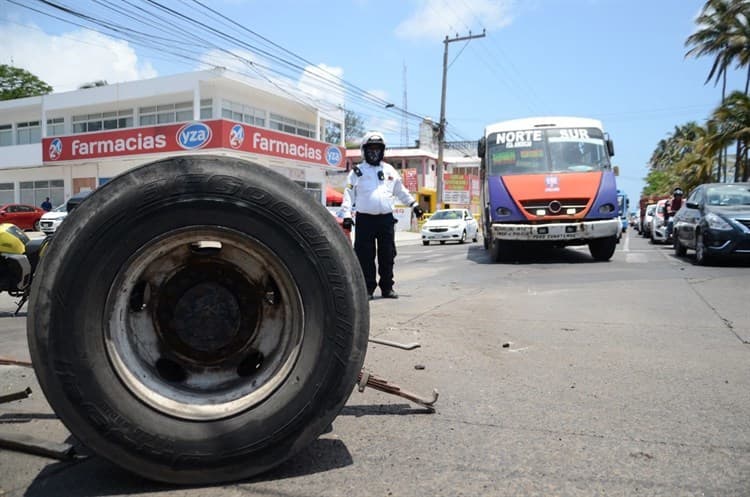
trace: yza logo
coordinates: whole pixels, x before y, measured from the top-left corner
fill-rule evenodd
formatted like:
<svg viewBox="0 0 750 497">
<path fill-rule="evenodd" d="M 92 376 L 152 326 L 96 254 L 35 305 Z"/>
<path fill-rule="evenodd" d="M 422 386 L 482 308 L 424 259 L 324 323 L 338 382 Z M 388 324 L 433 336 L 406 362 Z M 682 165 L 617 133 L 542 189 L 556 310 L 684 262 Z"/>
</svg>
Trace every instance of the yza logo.
<svg viewBox="0 0 750 497">
<path fill-rule="evenodd" d="M 245 136 L 244 127 L 240 124 L 236 124 L 230 129 L 229 139 L 229 143 L 232 148 L 236 149 L 240 147 L 244 141 Z"/>
<path fill-rule="evenodd" d="M 336 166 L 340 163 L 342 159 L 342 155 L 340 151 L 337 147 L 328 147 L 326 150 L 326 160 L 328 164 L 332 166 Z"/>
<path fill-rule="evenodd" d="M 49 151 L 49 156 L 51 160 L 55 160 L 59 159 L 62 154 L 62 149 L 63 147 L 61 139 L 55 137 L 50 143 L 48 153 Z"/>
<path fill-rule="evenodd" d="M 556 192 L 560 190 L 559 185 L 559 178 L 556 176 L 550 176 L 545 176 L 545 192 Z"/>
<path fill-rule="evenodd" d="M 180 128 L 177 133 L 177 142 L 180 147 L 187 150 L 192 150 L 204 147 L 210 140 L 212 135 L 212 131 L 206 124 L 199 122 L 192 123 L 188 123 Z"/>
</svg>

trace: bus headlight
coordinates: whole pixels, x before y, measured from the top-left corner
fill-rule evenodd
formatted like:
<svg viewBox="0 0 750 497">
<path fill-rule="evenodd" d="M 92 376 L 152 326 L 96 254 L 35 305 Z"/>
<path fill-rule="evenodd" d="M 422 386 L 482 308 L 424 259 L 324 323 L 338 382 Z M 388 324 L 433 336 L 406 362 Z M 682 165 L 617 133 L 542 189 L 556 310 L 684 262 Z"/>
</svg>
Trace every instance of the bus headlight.
<svg viewBox="0 0 750 497">
<path fill-rule="evenodd" d="M 507 208 L 503 207 L 498 207 L 496 210 L 497 215 L 501 217 L 509 216 L 511 214 L 511 210 Z"/>
</svg>

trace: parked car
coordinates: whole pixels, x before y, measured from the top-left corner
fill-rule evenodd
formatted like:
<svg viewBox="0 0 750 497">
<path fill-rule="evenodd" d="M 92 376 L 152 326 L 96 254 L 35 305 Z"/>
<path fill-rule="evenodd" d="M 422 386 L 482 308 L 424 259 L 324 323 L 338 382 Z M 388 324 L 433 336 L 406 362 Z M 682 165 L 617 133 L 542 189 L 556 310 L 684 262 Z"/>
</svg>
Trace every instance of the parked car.
<svg viewBox="0 0 750 497">
<path fill-rule="evenodd" d="M 51 211 L 44 214 L 40 220 L 40 229 L 47 235 L 52 235 L 57 229 L 69 213 L 79 205 L 86 198 L 93 192 L 90 190 L 85 190 L 75 194 L 68 199 L 68 201 L 55 208 Z"/>
<path fill-rule="evenodd" d="M 67 215 L 67 205 L 64 203 L 43 214 L 40 220 L 40 228 L 46 235 L 50 235 L 54 233 Z"/>
<path fill-rule="evenodd" d="M 23 230 L 29 230 L 40 231 L 39 220 L 45 212 L 42 208 L 29 205 L 12 203 L 0 206 L 0 223 L 8 223 L 13 224 Z"/>
<path fill-rule="evenodd" d="M 470 238 L 473 242 L 477 242 L 478 232 L 478 223 L 472 215 L 467 209 L 443 209 L 435 212 L 430 217 L 423 225 L 421 231 L 423 245 L 429 245 L 431 241 L 439 241 L 442 245 L 447 241 L 455 241 L 459 243 L 463 243 Z"/>
<path fill-rule="evenodd" d="M 664 199 L 657 202 L 651 222 L 651 229 L 650 238 L 652 243 L 668 243 L 666 208 L 667 199 Z"/>
<path fill-rule="evenodd" d="M 92 190 L 84 190 L 77 193 L 70 197 L 66 203 L 66 209 L 69 214 L 72 211 L 92 193 Z"/>
<path fill-rule="evenodd" d="M 646 208 L 643 221 L 643 225 L 640 230 L 640 234 L 644 237 L 650 237 L 651 231 L 651 225 L 655 209 L 656 209 L 656 204 L 649 204 Z"/>
<path fill-rule="evenodd" d="M 712 259 L 734 256 L 750 257 L 750 183 L 738 183 L 732 184 L 712 183 L 698 186 L 690 194 L 680 210 L 676 213 L 674 221 L 674 232 L 675 236 L 674 247 L 676 255 L 683 256 L 688 249 L 695 250 L 695 264 L 703 265 L 709 263 Z"/>
</svg>

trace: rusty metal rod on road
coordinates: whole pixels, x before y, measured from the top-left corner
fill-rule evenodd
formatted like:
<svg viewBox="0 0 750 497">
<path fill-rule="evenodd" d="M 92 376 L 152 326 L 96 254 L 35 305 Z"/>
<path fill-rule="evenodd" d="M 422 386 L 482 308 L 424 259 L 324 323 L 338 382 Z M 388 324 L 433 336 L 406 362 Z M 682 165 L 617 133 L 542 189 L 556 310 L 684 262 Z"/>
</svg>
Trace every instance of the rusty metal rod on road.
<svg viewBox="0 0 750 497">
<path fill-rule="evenodd" d="M 25 361 L 0 357 L 0 365 L 14 365 L 28 367 L 32 367 L 32 363 L 28 361 Z"/>
<path fill-rule="evenodd" d="M 382 378 L 378 377 L 363 369 L 358 376 L 358 391 L 363 392 L 366 386 L 377 390 L 405 398 L 434 412 L 434 405 L 438 398 L 439 392 L 433 388 L 432 398 L 425 398 L 411 392 L 403 390 L 397 385 L 393 384 Z"/>
</svg>

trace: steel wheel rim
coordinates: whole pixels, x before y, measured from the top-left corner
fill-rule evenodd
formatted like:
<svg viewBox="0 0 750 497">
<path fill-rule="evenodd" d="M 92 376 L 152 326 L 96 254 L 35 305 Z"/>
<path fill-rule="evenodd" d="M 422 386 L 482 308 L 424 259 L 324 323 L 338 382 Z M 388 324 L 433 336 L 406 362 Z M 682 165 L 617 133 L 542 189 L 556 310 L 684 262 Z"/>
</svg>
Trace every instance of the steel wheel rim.
<svg viewBox="0 0 750 497">
<path fill-rule="evenodd" d="M 287 267 L 268 247 L 255 238 L 226 228 L 196 226 L 167 232 L 145 244 L 117 271 L 106 300 L 104 322 L 106 350 L 115 373 L 130 392 L 155 410 L 175 417 L 194 420 L 211 420 L 231 416 L 251 408 L 270 396 L 288 377 L 298 357 L 303 336 L 304 313 L 299 288 Z"/>
</svg>

